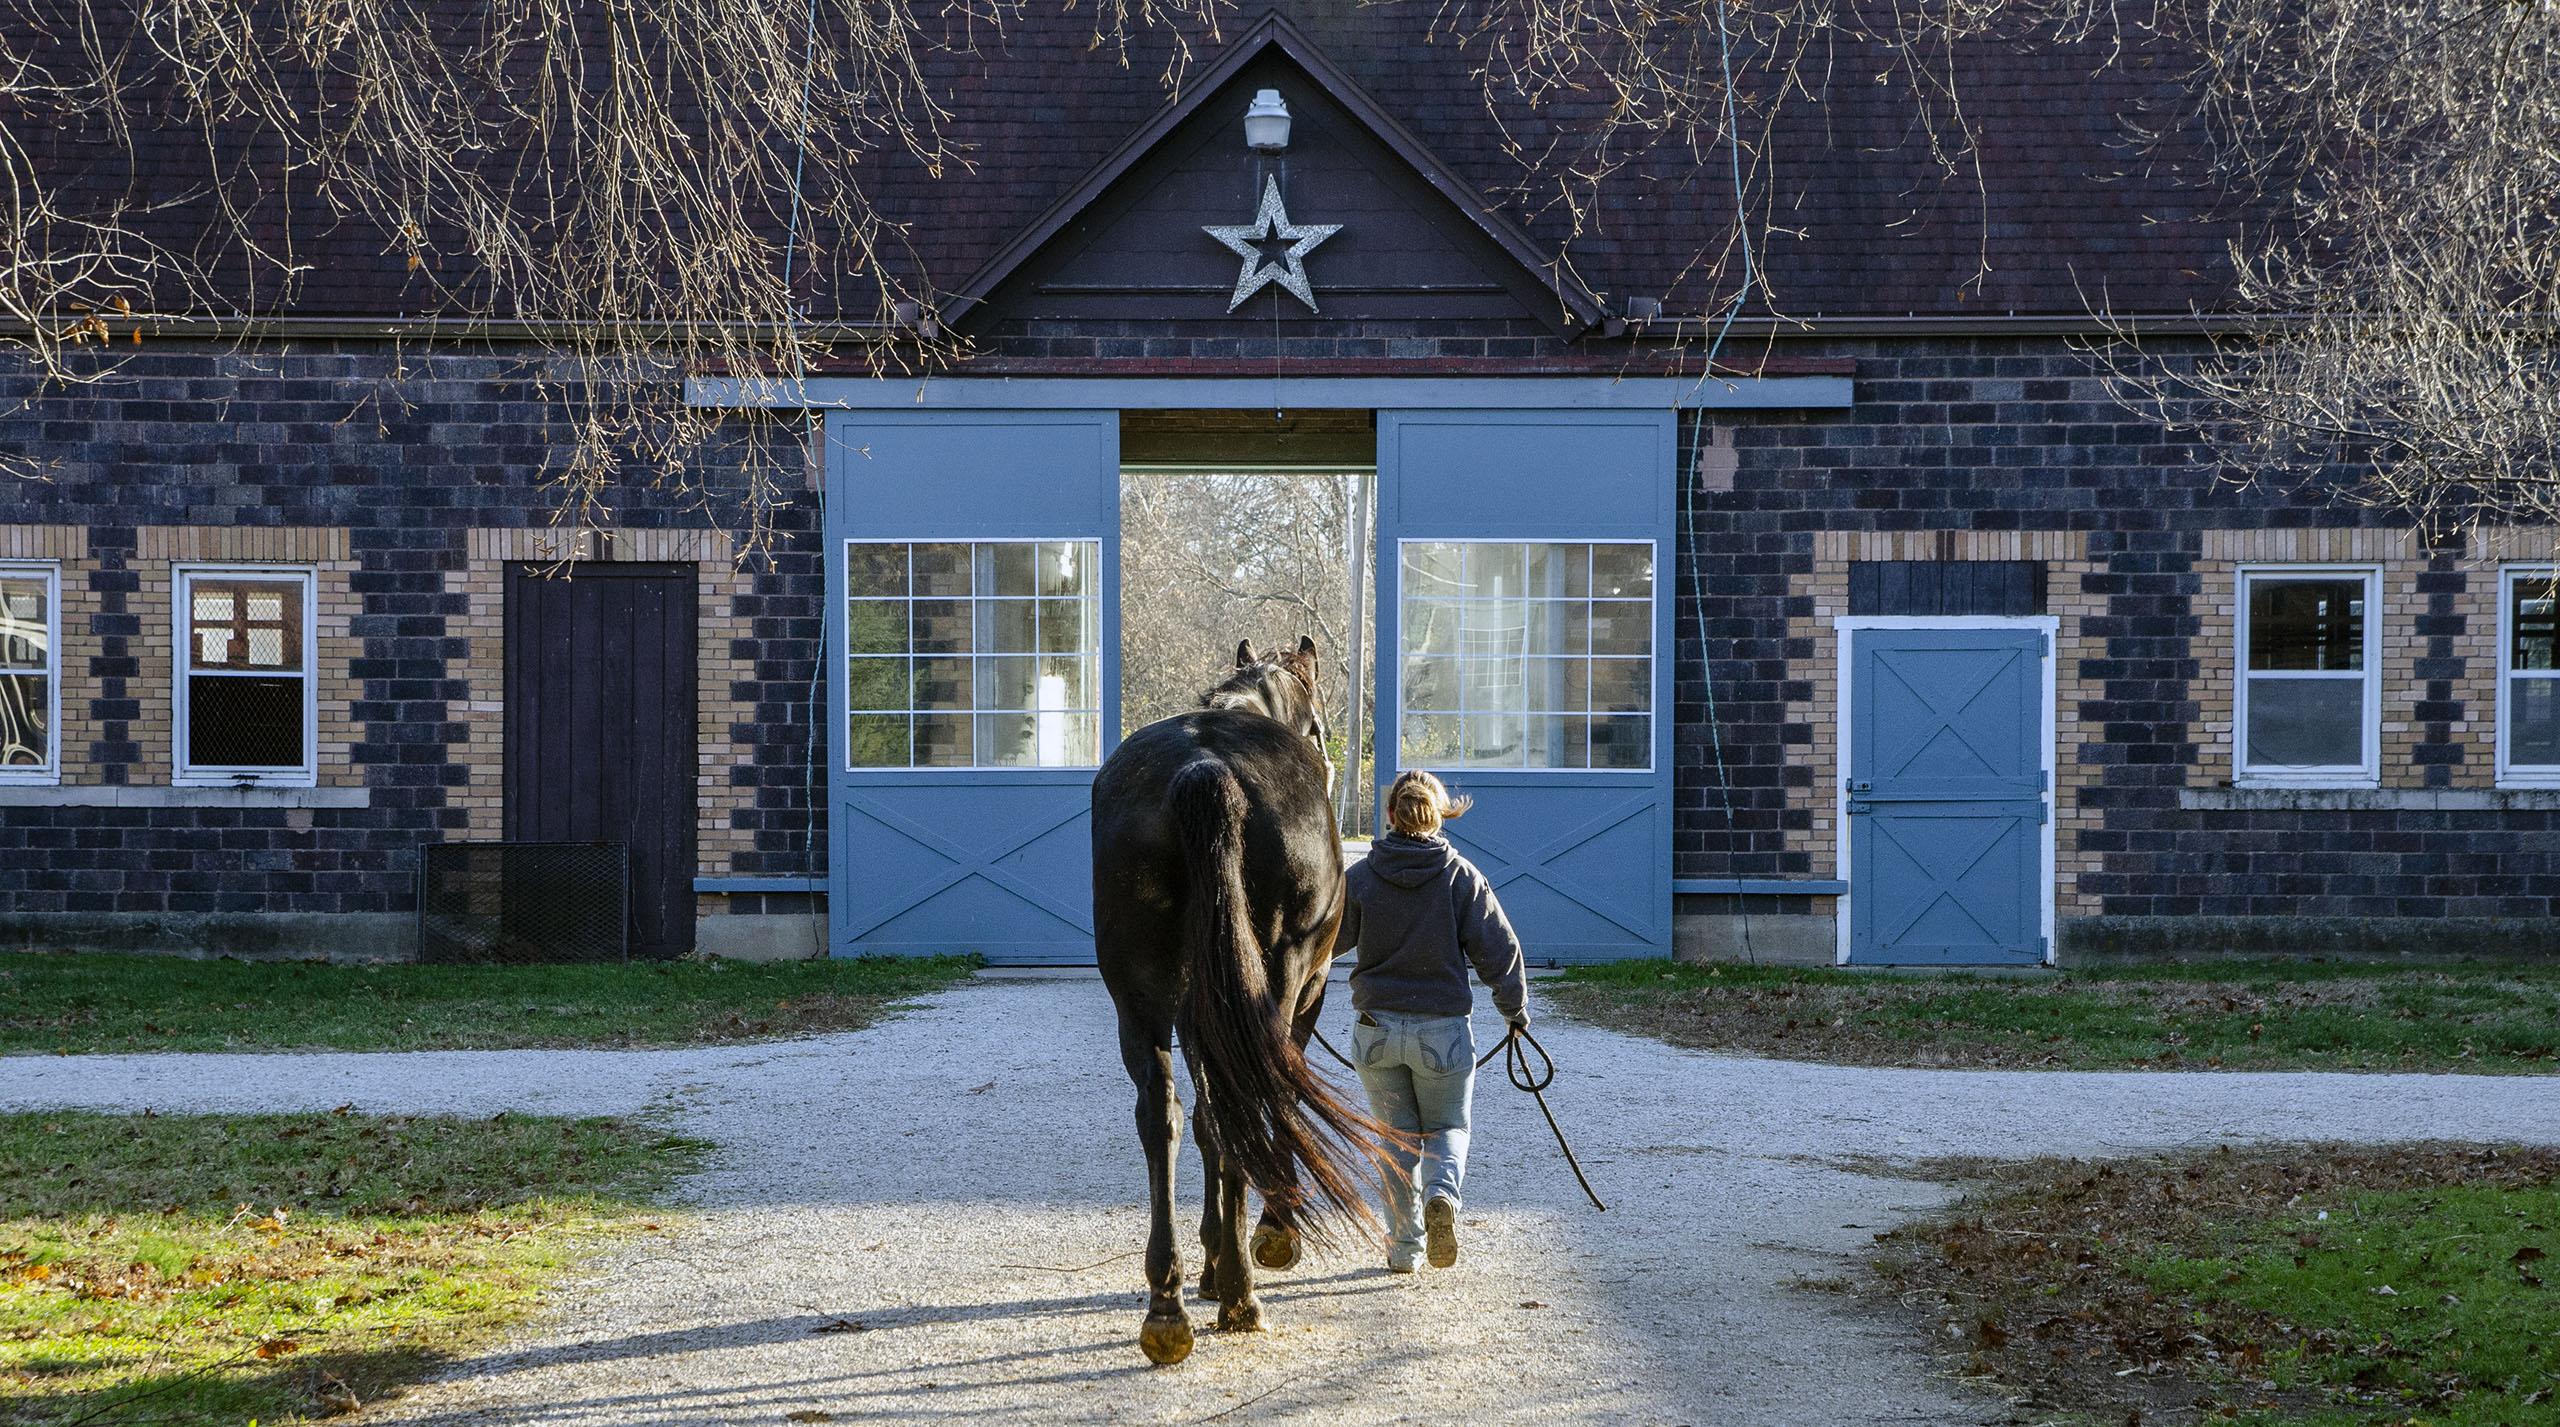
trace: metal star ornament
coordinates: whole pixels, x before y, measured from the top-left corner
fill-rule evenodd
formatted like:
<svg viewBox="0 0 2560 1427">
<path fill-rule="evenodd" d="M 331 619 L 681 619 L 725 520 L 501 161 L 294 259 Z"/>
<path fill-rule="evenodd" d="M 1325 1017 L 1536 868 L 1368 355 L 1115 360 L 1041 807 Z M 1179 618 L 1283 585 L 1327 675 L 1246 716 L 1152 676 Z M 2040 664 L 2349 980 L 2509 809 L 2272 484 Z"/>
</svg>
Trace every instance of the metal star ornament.
<svg viewBox="0 0 2560 1427">
<path fill-rule="evenodd" d="M 1319 309 L 1302 261 L 1316 247 L 1340 231 L 1343 224 L 1296 225 L 1289 222 L 1275 176 L 1267 180 L 1255 221 L 1239 225 L 1204 225 L 1203 231 L 1244 260 L 1228 311 L 1233 311 L 1264 286 L 1275 283 L 1295 296 L 1313 312 Z M 1278 261 L 1267 261 L 1255 242 L 1276 238 L 1291 244 Z"/>
</svg>

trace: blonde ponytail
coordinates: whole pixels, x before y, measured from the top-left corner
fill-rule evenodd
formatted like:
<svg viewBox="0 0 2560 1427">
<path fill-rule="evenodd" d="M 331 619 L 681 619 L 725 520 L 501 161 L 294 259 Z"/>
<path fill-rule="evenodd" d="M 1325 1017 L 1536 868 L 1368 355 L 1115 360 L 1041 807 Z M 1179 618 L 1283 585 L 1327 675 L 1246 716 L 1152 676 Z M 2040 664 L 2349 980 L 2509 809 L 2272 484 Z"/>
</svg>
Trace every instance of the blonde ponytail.
<svg viewBox="0 0 2560 1427">
<path fill-rule="evenodd" d="M 1472 805 L 1472 798 L 1462 796 L 1453 799 L 1440 779 L 1429 772 L 1414 770 L 1401 773 L 1391 785 L 1387 802 L 1388 821 L 1394 831 L 1407 837 L 1420 838 L 1436 835 L 1441 829 L 1443 822 L 1463 816 Z"/>
</svg>

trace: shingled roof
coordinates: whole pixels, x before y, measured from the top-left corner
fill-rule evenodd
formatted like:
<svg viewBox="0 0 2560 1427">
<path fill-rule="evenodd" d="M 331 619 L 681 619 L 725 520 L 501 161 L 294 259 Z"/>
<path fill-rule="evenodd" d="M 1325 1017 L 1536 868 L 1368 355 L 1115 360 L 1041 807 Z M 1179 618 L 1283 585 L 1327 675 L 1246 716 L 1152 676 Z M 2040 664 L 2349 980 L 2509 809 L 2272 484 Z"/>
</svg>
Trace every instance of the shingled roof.
<svg viewBox="0 0 2560 1427">
<path fill-rule="evenodd" d="M 1762 252 L 1776 309 L 1795 318 L 2085 314 L 2093 302 L 2119 314 L 2168 313 L 2223 305 L 2234 219 L 2174 176 L 2176 155 L 2140 154 L 2126 140 L 2128 118 L 2164 98 L 2172 67 L 2107 62 L 2098 47 L 2030 47 L 1987 41 L 1965 45 L 1955 60 L 1980 169 L 1949 172 L 1931 147 L 1906 83 L 1877 78 L 1891 67 L 1883 55 L 1846 48 L 1822 61 L 1827 84 L 1784 108 L 1756 165 L 1778 230 Z M 1191 82 L 1216 69 L 1234 47 L 1271 43 L 1265 10 L 1285 15 L 1302 62 L 1340 75 L 1456 187 L 1481 199 L 1489 232 L 1531 264 L 1568 263 L 1570 304 L 1658 297 L 1672 314 L 1712 311 L 1723 297 L 1705 262 L 1733 232 L 1731 174 L 1721 150 L 1699 155 L 1674 136 L 1630 156 L 1575 233 L 1554 173 L 1517 155 L 1569 151 L 1600 119 L 1596 94 L 1489 114 L 1476 55 L 1449 37 L 1443 7 L 1431 1 L 1282 0 L 1227 22 L 1220 42 L 1192 35 Z M 1094 44 L 1091 8 L 1032 0 L 997 31 L 952 10 L 946 41 L 928 56 L 930 86 L 953 115 L 949 132 L 971 162 L 937 177 L 895 154 L 864 164 L 882 214 L 907 226 L 912 251 L 936 291 L 977 295 L 1110 160 L 1193 91 L 1164 84 L 1173 39 L 1140 33 L 1126 52 Z M 304 199 L 272 221 L 309 268 L 290 304 L 295 316 L 414 316 L 436 299 L 379 233 Z M 37 148 L 42 161 L 71 166 L 99 194 L 166 197 L 202 184 L 207 141 L 197 126 L 175 120 L 145 132 L 131 172 L 100 163 L 98 149 L 67 142 Z M 192 246 L 204 211 L 173 203 L 152 219 L 175 246 Z M 826 291 L 821 273 L 816 311 L 868 312 L 867 294 Z M 274 313 L 274 298 L 243 292 L 240 305 Z"/>
</svg>

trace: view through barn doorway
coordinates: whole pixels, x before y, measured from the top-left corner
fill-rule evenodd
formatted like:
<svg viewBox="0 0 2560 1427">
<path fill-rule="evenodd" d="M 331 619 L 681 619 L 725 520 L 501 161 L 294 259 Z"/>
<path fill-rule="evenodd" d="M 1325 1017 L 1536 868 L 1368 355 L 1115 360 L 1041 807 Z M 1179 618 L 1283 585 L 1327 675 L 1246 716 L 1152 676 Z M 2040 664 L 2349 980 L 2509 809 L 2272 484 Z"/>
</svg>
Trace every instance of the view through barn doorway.
<svg viewBox="0 0 2560 1427">
<path fill-rule="evenodd" d="M 1365 839 L 1373 824 L 1374 678 L 1374 428 L 1368 412 L 1131 411 L 1123 417 L 1121 507 L 1121 709 L 1123 734 L 1197 706 L 1200 693 L 1230 669 L 1238 639 L 1250 639 L 1257 650 L 1292 648 L 1302 633 L 1316 640 L 1339 819 L 1346 839 Z"/>
</svg>

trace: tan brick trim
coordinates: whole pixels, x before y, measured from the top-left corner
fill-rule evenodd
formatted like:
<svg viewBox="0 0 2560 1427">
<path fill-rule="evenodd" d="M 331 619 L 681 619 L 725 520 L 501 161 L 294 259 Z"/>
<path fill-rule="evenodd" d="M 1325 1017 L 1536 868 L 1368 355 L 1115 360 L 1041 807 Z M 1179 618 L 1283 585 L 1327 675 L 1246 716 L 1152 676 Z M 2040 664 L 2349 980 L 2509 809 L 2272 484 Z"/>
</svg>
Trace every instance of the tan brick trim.
<svg viewBox="0 0 2560 1427">
<path fill-rule="evenodd" d="M 2083 761 L 2081 750 L 2103 738 L 2103 723 L 2087 721 L 2083 711 L 2103 697 L 2102 682 L 2083 676 L 2084 663 L 2106 657 L 2103 641 L 2086 633 L 2089 619 L 2106 614 L 2107 596 L 2089 591 L 2092 580 L 2104 573 L 2104 563 L 2086 557 L 2084 540 L 2081 555 L 2054 561 L 2048 568 L 2047 611 L 2057 618 L 2055 689 L 2055 901 L 2057 918 L 2096 914 L 2103 909 L 2099 897 L 2080 891 L 2082 875 L 2102 869 L 2103 856 L 2081 850 L 2083 835 L 2103 828 L 2102 810 L 2084 803 L 2087 791 L 2103 783 L 2103 766 Z"/>
<path fill-rule="evenodd" d="M 87 527 L 71 525 L 0 525 L 0 559 L 25 560 L 73 561 L 85 558 L 88 552 Z"/>
<path fill-rule="evenodd" d="M 177 568 L 198 564 L 263 565 L 314 573 L 314 646 L 310 663 L 316 706 L 315 782 L 322 787 L 361 787 L 365 771 L 351 763 L 351 750 L 362 734 L 352 715 L 362 687 L 348 672 L 362 655 L 362 641 L 350 632 L 363 604 L 351 585 L 359 564 L 351 555 L 350 531 L 336 527 L 257 528 L 144 526 L 136 530 L 136 554 L 131 567 L 138 583 L 126 606 L 138 625 L 129 645 L 138 671 L 128 686 L 141 712 L 129 730 L 141 758 L 128 772 L 128 781 L 149 785 L 170 783 L 174 777 L 174 699 L 177 676 L 172 605 Z M 94 768 L 79 781 L 94 781 Z"/>
<path fill-rule="evenodd" d="M 1789 805 L 1807 824 L 1786 834 L 1785 850 L 1806 854 L 1817 877 L 1838 875 L 1837 793 L 1840 770 L 1838 683 L 1839 637 L 1833 621 L 1848 614 L 1848 565 L 1858 560 L 2041 560 L 2048 565 L 2047 612 L 2055 617 L 2056 903 L 2059 916 L 2095 911 L 2095 899 L 2079 896 L 2077 879 L 2099 861 L 2078 849 L 2083 832 L 2100 826 L 2098 813 L 2081 807 L 2081 791 L 2100 782 L 2101 769 L 2081 763 L 2078 750 L 2097 733 L 2082 720 L 2082 706 L 2100 694 L 2096 684 L 2081 677 L 2082 661 L 2104 654 L 2082 631 L 2087 617 L 2104 613 L 2105 597 L 2087 593 L 2088 580 L 2103 568 L 2088 557 L 2085 531 L 1978 532 L 1974 531 L 1832 532 L 1815 535 L 1813 570 L 1790 579 L 1790 595 L 1811 601 L 1811 613 L 1789 620 L 1787 638 L 1809 645 L 1808 657 L 1790 668 L 1790 677 L 1808 685 L 1809 698 L 1786 704 L 1785 721 L 1807 725 L 1811 742 L 1787 748 L 1788 765 L 1810 769 L 1810 786 L 1789 790 Z"/>
<path fill-rule="evenodd" d="M 2430 598 L 2419 589 L 2431 556 L 2413 529 L 2224 529 L 2201 532 L 2195 610 L 2199 631 L 2190 644 L 2197 671 L 2189 690 L 2200 711 L 2196 726 L 2197 758 L 2187 769 L 2188 786 L 2227 786 L 2236 775 L 2235 689 L 2238 574 L 2242 566 L 2337 565 L 2373 567 L 2380 571 L 2380 785 L 2387 788 L 2423 788 L 2427 770 L 2413 756 L 2428 732 L 2415 713 L 2426 692 L 2415 671 L 2428 643 L 2416 630 Z M 2466 665 L 2455 692 L 2465 703 L 2465 717 L 2453 724 L 2453 737 L 2468 746 L 2454 786 L 2487 786 L 2494 761 L 2492 718 L 2495 680 L 2477 677 L 2475 648 L 2494 660 L 2495 595 L 2482 591 L 2480 572 L 2466 571 L 2456 610 L 2470 615 L 2469 632 L 2454 642 Z M 2479 628 L 2484 617 L 2491 627 L 2484 637 Z"/>
<path fill-rule="evenodd" d="M 753 659 L 735 654 L 737 643 L 752 636 L 752 619 L 739 612 L 741 598 L 752 594 L 752 576 L 729 555 L 725 544 L 715 558 L 698 557 L 697 681 L 698 737 L 697 808 L 697 865 L 706 876 L 734 872 L 739 854 L 755 851 L 755 831 L 736 826 L 736 814 L 754 808 L 756 788 L 738 785 L 735 773 L 753 763 L 753 745 L 747 732 L 754 720 L 754 705 L 735 696 L 736 685 L 753 678 Z"/>
<path fill-rule="evenodd" d="M 2475 563 L 2560 564 L 2560 527 L 2480 527 L 2469 533 L 2463 553 L 2466 560 Z"/>
<path fill-rule="evenodd" d="M 448 674 L 462 684 L 461 698 L 447 705 L 448 719 L 463 724 L 463 737 L 450 756 L 464 769 L 464 785 L 448 790 L 447 806 L 464 810 L 463 841 L 493 841 L 503 837 L 503 717 L 504 559 L 488 556 L 483 538 L 504 532 L 477 530 L 468 532 L 466 567 L 446 574 L 446 593 L 464 599 L 465 614 L 447 622 L 447 636 L 462 640 L 462 657 L 449 663 Z"/>
<path fill-rule="evenodd" d="M 2280 528 L 2274 529 L 2210 530 L 2201 533 L 2201 559 L 2214 563 L 2382 563 L 2425 559 L 2415 531 L 2402 529 L 2346 528 Z"/>
<path fill-rule="evenodd" d="M 69 785 L 103 780 L 91 757 L 94 745 L 104 737 L 103 721 L 94 717 L 94 701 L 101 696 L 103 682 L 94 675 L 92 662 L 99 649 L 94 625 L 104 609 L 104 598 L 91 586 L 98 563 L 85 557 L 86 531 L 80 530 L 79 555 L 59 557 L 60 624 L 61 652 L 56 664 L 62 681 L 58 763 L 60 780 Z"/>
<path fill-rule="evenodd" d="M 324 564 L 350 560 L 349 530 L 337 527 L 266 528 L 209 526 L 141 527 L 137 532 L 137 561 L 167 563 L 220 562 Z"/>
<path fill-rule="evenodd" d="M 593 559 L 682 563 L 734 563 L 735 541 L 729 534 L 713 529 L 563 530 L 547 527 L 527 528 L 479 528 L 466 533 L 466 552 L 471 563 L 496 562 L 546 563 Z"/>
<path fill-rule="evenodd" d="M 2087 558 L 2088 533 L 2075 531 L 2007 531 L 1938 530 L 1883 532 L 1826 531 L 1815 536 L 1815 558 L 1817 565 L 1876 560 L 2029 560 L 2052 561 L 2079 560 Z"/>
</svg>

